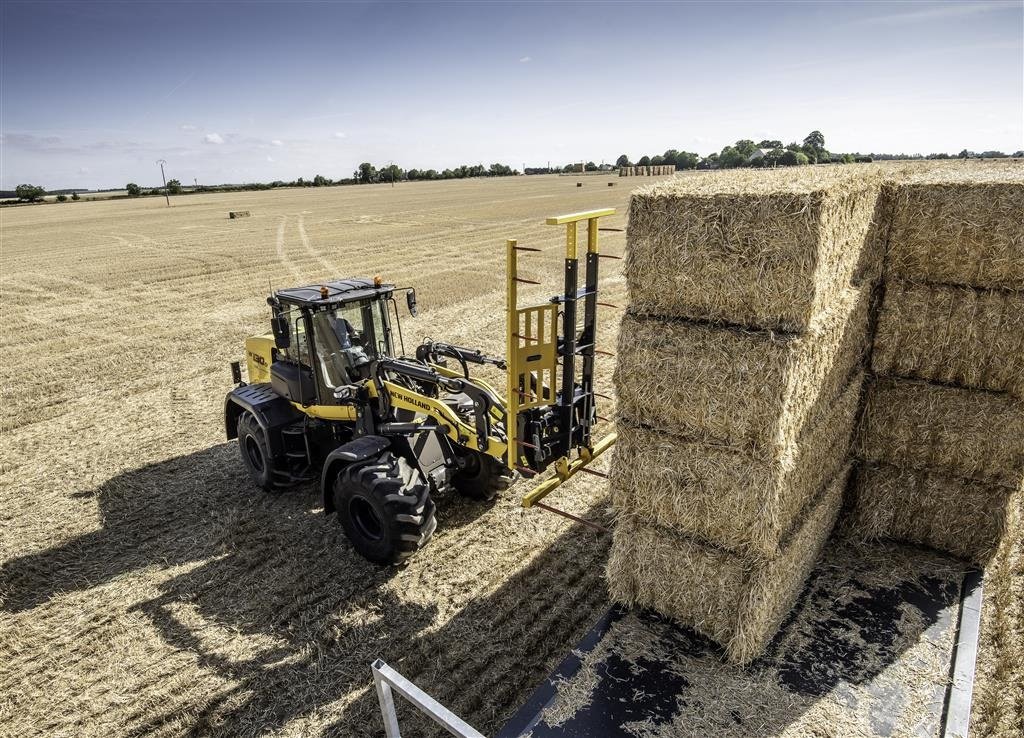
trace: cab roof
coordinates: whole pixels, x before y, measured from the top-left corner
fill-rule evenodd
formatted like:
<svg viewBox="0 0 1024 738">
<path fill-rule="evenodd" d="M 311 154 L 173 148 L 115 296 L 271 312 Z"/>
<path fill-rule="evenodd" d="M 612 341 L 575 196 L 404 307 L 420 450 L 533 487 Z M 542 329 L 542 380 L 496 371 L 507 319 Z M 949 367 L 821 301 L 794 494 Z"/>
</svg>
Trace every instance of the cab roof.
<svg viewBox="0 0 1024 738">
<path fill-rule="evenodd" d="M 394 284 L 386 283 L 375 284 L 373 279 L 355 277 L 328 281 L 305 286 L 285 289 L 275 291 L 272 298 L 298 306 L 313 307 L 345 304 L 356 301 L 390 296 L 395 288 Z"/>
</svg>

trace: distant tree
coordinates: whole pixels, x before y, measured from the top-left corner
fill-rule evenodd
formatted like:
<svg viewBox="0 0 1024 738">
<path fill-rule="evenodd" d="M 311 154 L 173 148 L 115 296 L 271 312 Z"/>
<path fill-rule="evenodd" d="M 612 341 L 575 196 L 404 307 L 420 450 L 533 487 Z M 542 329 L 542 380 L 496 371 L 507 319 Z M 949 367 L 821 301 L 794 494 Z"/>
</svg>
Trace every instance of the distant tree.
<svg viewBox="0 0 1024 738">
<path fill-rule="evenodd" d="M 367 184 L 377 181 L 377 172 L 375 167 L 369 162 L 364 162 L 360 164 L 356 174 L 356 178 L 360 183 Z"/>
<path fill-rule="evenodd" d="M 797 152 L 802 150 L 802 145 L 796 142 L 791 142 L 785 146 L 785 150 L 793 152 Z"/>
<path fill-rule="evenodd" d="M 660 166 L 665 164 L 665 160 L 664 156 L 660 155 L 656 155 L 650 158 L 651 165 L 656 166 Z"/>
<path fill-rule="evenodd" d="M 825 144 L 825 139 L 822 133 L 818 130 L 814 130 L 803 140 L 804 145 L 809 146 L 816 150 L 823 149 Z"/>
<path fill-rule="evenodd" d="M 136 197 L 141 195 L 141 188 L 138 184 L 134 183 L 128 183 L 125 188 L 127 193 L 131 197 Z"/>
<path fill-rule="evenodd" d="M 68 199 L 67 195 L 63 194 L 58 194 L 56 197 L 56 201 L 59 202 L 66 202 L 69 200 Z"/>
<path fill-rule="evenodd" d="M 841 161 L 845 164 L 854 163 L 854 158 L 852 154 L 842 154 Z"/>
<path fill-rule="evenodd" d="M 434 169 L 430 169 L 423 173 L 423 178 L 429 180 L 438 179 L 439 173 Z"/>
<path fill-rule="evenodd" d="M 646 155 L 641 157 L 637 163 L 640 166 L 647 166 L 651 165 L 651 158 Z"/>
<path fill-rule="evenodd" d="M 980 154 L 980 158 L 1006 158 L 1007 156 L 1004 152 L 991 150 L 989 151 L 985 151 Z"/>
<path fill-rule="evenodd" d="M 676 154 L 675 159 L 675 165 L 677 169 L 696 169 L 700 161 L 700 157 L 697 153 L 682 151 Z"/>
<path fill-rule="evenodd" d="M 854 161 L 857 163 L 870 163 L 874 160 L 872 156 L 863 155 L 859 155 L 854 157 Z"/>
<path fill-rule="evenodd" d="M 379 170 L 379 181 L 392 182 L 401 181 L 403 178 L 404 172 L 397 164 L 391 164 Z"/>
<path fill-rule="evenodd" d="M 591 161 L 587 161 L 585 165 L 585 171 L 598 171 L 598 166 L 595 162 Z"/>
<path fill-rule="evenodd" d="M 807 155 L 803 152 L 786 151 L 779 159 L 779 163 L 785 166 L 804 165 L 808 164 L 810 161 Z"/>
<path fill-rule="evenodd" d="M 782 149 L 783 145 L 781 141 L 777 140 L 762 140 L 757 144 L 757 148 L 766 149 Z"/>
<path fill-rule="evenodd" d="M 172 179 L 167 182 L 167 189 L 170 194 L 178 195 L 182 193 L 183 189 L 180 181 L 176 179 Z"/>
<path fill-rule="evenodd" d="M 78 193 L 76 192 L 77 193 L 72 193 L 71 198 L 73 201 L 77 201 L 81 199 Z"/>
<path fill-rule="evenodd" d="M 616 167 L 627 167 L 632 166 L 631 162 L 626 154 L 621 154 L 616 161 Z"/>
<path fill-rule="evenodd" d="M 734 147 L 739 154 L 743 156 L 745 160 L 748 159 L 756 151 L 757 147 L 752 140 L 745 139 L 737 141 Z"/>
<path fill-rule="evenodd" d="M 318 174 L 314 176 L 312 183 L 314 187 L 319 187 L 326 186 L 330 184 L 330 180 L 322 175 Z"/>
<path fill-rule="evenodd" d="M 969 150 L 963 149 L 957 156 L 957 157 L 962 159 L 971 158 L 972 154 L 972 152 L 967 151 Z"/>
<path fill-rule="evenodd" d="M 734 146 L 726 146 L 720 153 L 718 157 L 718 163 L 721 168 L 734 168 L 742 166 L 747 163 L 747 157 Z"/>
<path fill-rule="evenodd" d="M 671 165 L 675 166 L 677 163 L 677 158 L 680 152 L 674 149 L 669 149 L 662 155 L 663 164 L 667 165 Z"/>
<path fill-rule="evenodd" d="M 21 184 L 16 186 L 15 191 L 16 195 L 19 200 L 30 202 L 40 200 L 45 194 L 45 188 L 39 186 L 28 184 Z"/>
<path fill-rule="evenodd" d="M 1015 158 L 1020 158 L 1024 157 L 1024 150 L 1019 150 L 1014 152 L 1012 156 Z"/>
<path fill-rule="evenodd" d="M 719 153 L 713 153 L 699 161 L 697 169 L 716 169 L 719 165 Z"/>
</svg>

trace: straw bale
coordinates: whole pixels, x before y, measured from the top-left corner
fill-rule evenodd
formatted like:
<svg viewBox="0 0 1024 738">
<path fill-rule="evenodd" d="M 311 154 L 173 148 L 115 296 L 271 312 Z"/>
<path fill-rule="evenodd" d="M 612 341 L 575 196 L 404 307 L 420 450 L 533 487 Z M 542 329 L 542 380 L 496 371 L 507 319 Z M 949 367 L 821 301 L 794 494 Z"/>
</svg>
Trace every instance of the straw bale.
<svg viewBox="0 0 1024 738">
<path fill-rule="evenodd" d="M 888 275 L 920 281 L 929 281 L 994 288 L 1024 289 L 1024 188 L 1024 165 L 1017 163 L 995 167 L 968 167 L 958 166 L 927 168 L 912 172 L 894 187 L 893 215 L 886 266 Z"/>
<path fill-rule="evenodd" d="M 1002 486 L 942 474 L 938 472 L 903 469 L 895 466 L 866 464 L 859 467 L 855 475 L 849 507 L 842 526 L 845 531 L 858 538 L 867 540 L 890 539 L 924 545 L 984 564 L 996 549 L 1006 528 L 1008 511 L 1014 500 L 1024 493 L 1024 485 L 1015 490 Z"/>
<path fill-rule="evenodd" d="M 866 461 L 887 463 L 907 468 L 934 468 L 947 474 L 1015 488 L 1019 486 L 1024 475 L 1024 402 L 1006 394 L 937 385 L 925 382 L 883 378 L 873 383 L 868 392 L 857 443 L 857 453 Z"/>
<path fill-rule="evenodd" d="M 624 316 L 619 336 L 617 364 L 614 375 L 620 414 L 634 422 L 674 431 L 692 439 L 732 445 L 759 458 L 778 459 L 792 443 L 817 406 L 830 404 L 860 365 L 865 352 L 871 291 L 867 286 L 845 290 L 831 309 L 818 315 L 803 335 L 779 334 L 768 331 L 752 331 L 679 320 Z"/>
<path fill-rule="evenodd" d="M 818 313 L 830 306 L 840 292 L 852 283 L 873 280 L 881 270 L 884 205 L 879 197 L 881 170 L 836 167 L 781 171 L 745 170 L 709 173 L 699 177 L 676 178 L 637 190 L 631 198 L 625 271 L 633 312 L 722 322 L 789 332 L 805 331 Z"/>
<path fill-rule="evenodd" d="M 645 523 L 660 525 L 735 552 L 767 557 L 778 556 L 783 534 L 790 529 L 800 512 L 847 460 L 849 444 L 859 403 L 863 374 L 858 372 L 837 401 L 822 408 L 790 447 L 780 457 L 765 462 L 730 447 L 704 444 L 618 419 L 618 437 L 613 458 L 610 487 L 613 506 Z"/>
<path fill-rule="evenodd" d="M 872 366 L 878 373 L 937 381 L 984 389 L 1006 391 L 1024 399 L 1024 291 L 986 290 L 943 285 L 927 285 L 896 281 L 887 284 L 880 311 L 872 358 Z"/>
<path fill-rule="evenodd" d="M 745 664 L 760 655 L 797 598 L 834 523 L 839 508 L 848 473 L 846 466 L 810 505 L 785 542 L 781 554 L 773 559 L 744 557 L 639 521 L 629 514 L 621 515 L 616 525 L 607 572 L 611 598 L 629 606 L 650 607 L 677 620 L 724 646 L 727 660 Z"/>
</svg>

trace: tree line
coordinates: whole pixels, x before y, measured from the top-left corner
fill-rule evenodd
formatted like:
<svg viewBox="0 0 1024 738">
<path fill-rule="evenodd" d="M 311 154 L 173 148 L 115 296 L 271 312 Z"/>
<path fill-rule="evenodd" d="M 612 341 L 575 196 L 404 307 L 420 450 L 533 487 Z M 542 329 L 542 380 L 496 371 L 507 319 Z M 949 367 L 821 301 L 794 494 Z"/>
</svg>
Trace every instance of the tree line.
<svg viewBox="0 0 1024 738">
<path fill-rule="evenodd" d="M 834 153 L 827 150 L 824 135 L 815 129 L 801 141 L 783 145 L 781 140 L 761 140 L 743 139 L 703 157 L 693 152 L 670 149 L 661 154 L 641 156 L 634 164 L 626 154 L 619 155 L 615 167 L 673 165 L 677 170 L 779 167 L 814 164 L 868 162 L 876 160 L 918 160 L 1024 157 L 1024 149 L 1010 155 L 997 151 L 974 152 L 965 149 L 957 154 L 935 153 L 928 154 Z M 394 163 L 378 167 L 369 162 L 362 162 L 349 178 L 331 179 L 319 174 L 308 180 L 301 177 L 293 181 L 276 180 L 268 183 L 257 182 L 233 185 L 198 186 L 190 188 L 190 192 L 262 190 L 284 187 L 315 187 L 411 181 L 513 176 L 521 174 L 518 170 L 502 163 L 466 165 L 441 170 L 412 168 L 405 169 Z M 522 173 L 526 175 L 600 171 L 600 167 L 592 160 L 551 167 L 525 167 Z M 127 197 L 153 196 L 166 194 L 177 195 L 185 191 L 179 180 L 171 178 L 164 188 L 145 189 L 132 181 L 125 186 Z M 19 184 L 14 193 L 20 202 L 40 201 L 47 193 L 44 187 L 28 184 Z M 68 200 L 67 194 L 57 194 L 57 200 L 61 202 Z M 70 200 L 80 200 L 78 193 L 71 193 Z"/>
</svg>

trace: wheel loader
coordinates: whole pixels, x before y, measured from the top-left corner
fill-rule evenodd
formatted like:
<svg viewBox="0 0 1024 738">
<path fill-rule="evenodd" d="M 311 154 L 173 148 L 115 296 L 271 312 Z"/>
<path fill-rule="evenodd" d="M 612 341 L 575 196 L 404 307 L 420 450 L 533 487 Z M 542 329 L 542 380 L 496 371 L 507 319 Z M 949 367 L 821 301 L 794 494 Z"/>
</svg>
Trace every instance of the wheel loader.
<svg viewBox="0 0 1024 738">
<path fill-rule="evenodd" d="M 548 218 L 547 224 L 566 226 L 563 292 L 543 304 L 518 307 L 518 284 L 539 284 L 518 276 L 518 254 L 539 250 L 507 241 L 506 356 L 494 357 L 472 348 L 427 339 L 406 356 L 396 295 L 404 293 L 409 314 L 417 316 L 416 289 L 387 283 L 379 277 L 334 279 L 323 283 L 273 291 L 269 298 L 271 332 L 245 340 L 246 381 L 242 380 L 241 361 L 231 365 L 235 387 L 225 397 L 226 438 L 237 439 L 242 462 L 257 485 L 269 491 L 317 480 L 325 512 L 336 515 L 355 550 L 374 563 L 388 565 L 402 562 L 427 543 L 436 529 L 435 498 L 448 491 L 487 501 L 510 486 L 517 477 L 532 478 L 554 470 L 523 498 L 523 504 L 561 512 L 539 501 L 615 443 L 614 433 L 595 442 L 591 436 L 597 419 L 594 374 L 599 272 L 598 221 L 614 212 L 613 208 Z M 504 394 L 470 371 L 486 364 L 505 372 Z M 586 224 L 586 248 L 581 260 L 577 243 L 579 224 Z"/>
</svg>

